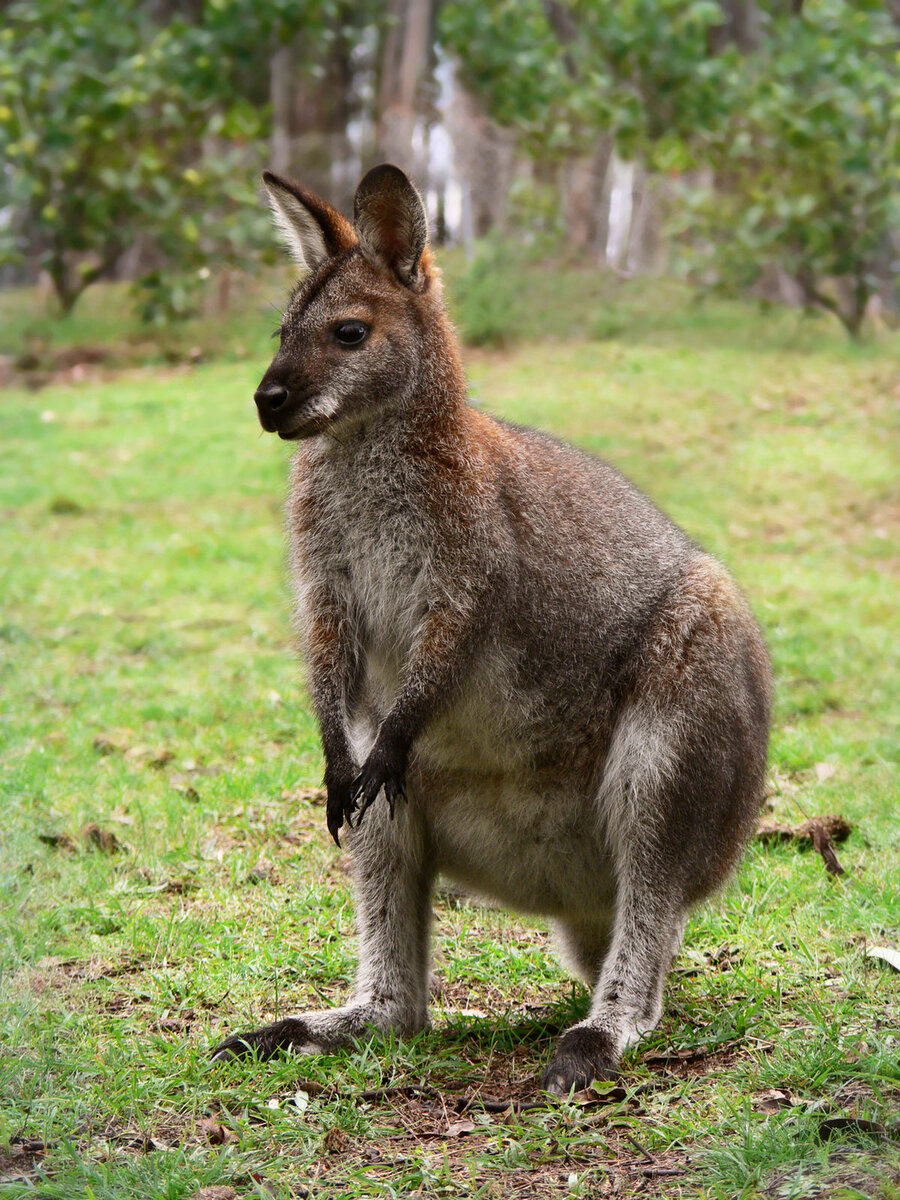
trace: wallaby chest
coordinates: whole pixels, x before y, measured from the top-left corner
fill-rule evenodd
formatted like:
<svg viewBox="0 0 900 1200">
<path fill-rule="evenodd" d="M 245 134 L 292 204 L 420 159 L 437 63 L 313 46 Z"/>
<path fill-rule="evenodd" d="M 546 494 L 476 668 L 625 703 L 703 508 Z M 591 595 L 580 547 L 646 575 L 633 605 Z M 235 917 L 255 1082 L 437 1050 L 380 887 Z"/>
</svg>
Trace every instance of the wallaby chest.
<svg viewBox="0 0 900 1200">
<path fill-rule="evenodd" d="M 362 650 L 378 657 L 402 658 L 409 651 L 435 588 L 434 533 L 423 498 L 427 485 L 422 473 L 393 447 L 373 445 L 338 463 L 323 455 L 311 461 L 296 484 L 295 513 L 302 510 L 303 518 L 292 522 L 293 558 L 301 596 L 313 594 L 303 585 L 312 580 L 326 583 L 330 592 L 340 596 L 352 616 L 352 628 Z"/>
</svg>

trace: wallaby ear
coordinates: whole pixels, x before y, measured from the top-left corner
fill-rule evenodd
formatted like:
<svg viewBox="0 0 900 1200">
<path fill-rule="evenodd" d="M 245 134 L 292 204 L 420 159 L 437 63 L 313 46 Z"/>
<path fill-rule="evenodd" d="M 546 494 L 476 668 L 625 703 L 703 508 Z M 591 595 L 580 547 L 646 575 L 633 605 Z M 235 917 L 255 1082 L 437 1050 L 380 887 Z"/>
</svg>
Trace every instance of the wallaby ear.
<svg viewBox="0 0 900 1200">
<path fill-rule="evenodd" d="M 420 195 L 403 171 L 391 164 L 382 164 L 369 171 L 361 181 L 355 194 L 354 215 L 360 250 L 373 264 L 392 270 L 405 285 L 414 288 L 420 285 L 423 274 L 421 268 L 428 235 L 427 215 Z"/>
<path fill-rule="evenodd" d="M 275 221 L 292 255 L 302 268 L 313 270 L 325 260 L 356 245 L 356 237 L 350 223 L 326 202 L 315 194 L 267 170 L 263 175 Z"/>
</svg>

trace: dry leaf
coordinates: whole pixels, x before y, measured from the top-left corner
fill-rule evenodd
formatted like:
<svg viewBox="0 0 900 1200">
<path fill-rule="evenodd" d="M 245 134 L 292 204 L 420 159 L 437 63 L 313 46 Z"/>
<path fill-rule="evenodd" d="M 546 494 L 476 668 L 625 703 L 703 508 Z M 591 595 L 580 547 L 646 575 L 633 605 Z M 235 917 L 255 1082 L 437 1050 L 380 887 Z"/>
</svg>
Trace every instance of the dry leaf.
<svg viewBox="0 0 900 1200">
<path fill-rule="evenodd" d="M 281 794 L 281 800 L 295 801 L 317 805 L 322 805 L 326 804 L 327 794 L 324 787 L 302 787 L 294 789 L 284 789 Z"/>
<path fill-rule="evenodd" d="M 126 750 L 129 738 L 133 736 L 133 731 L 129 729 L 118 729 L 99 734 L 93 739 L 93 747 L 99 754 L 106 756 L 116 753 L 122 753 Z"/>
<path fill-rule="evenodd" d="M 323 1140 L 323 1148 L 328 1155 L 343 1154 L 347 1152 L 351 1147 L 351 1141 L 348 1135 L 344 1131 L 334 1125 L 326 1134 Z"/>
<path fill-rule="evenodd" d="M 450 1123 L 444 1131 L 444 1136 L 448 1138 L 458 1138 L 474 1132 L 476 1128 L 475 1122 L 463 1119 Z"/>
<path fill-rule="evenodd" d="M 896 970 L 900 972 L 900 951 L 887 947 L 872 946 L 866 949 L 866 957 L 869 958 L 882 961 L 888 964 Z"/>
<path fill-rule="evenodd" d="M 219 1122 L 213 1118 L 203 1118 L 197 1122 L 197 1130 L 210 1145 L 221 1145 L 227 1142 L 237 1140 L 237 1135 L 231 1130 L 227 1129 Z"/>
<path fill-rule="evenodd" d="M 581 1107 L 593 1107 L 623 1102 L 629 1097 L 625 1088 L 618 1085 L 613 1085 L 603 1090 L 592 1086 L 573 1093 L 571 1102 Z"/>
<path fill-rule="evenodd" d="M 183 1032 L 189 1029 L 191 1025 L 191 1021 L 178 1017 L 164 1017 L 152 1022 L 150 1028 L 160 1032 Z"/>
<path fill-rule="evenodd" d="M 826 1141 L 836 1136 L 843 1136 L 854 1142 L 864 1142 L 871 1138 L 883 1138 L 890 1136 L 888 1128 L 884 1125 L 867 1119 L 852 1117 L 832 1117 L 821 1121 L 817 1128 L 816 1133 L 819 1140 Z"/>
<path fill-rule="evenodd" d="M 68 834 L 63 833 L 59 834 L 38 834 L 38 839 L 42 842 L 55 848 L 67 852 L 75 852 L 78 847 L 76 841 Z"/>
<path fill-rule="evenodd" d="M 197 803 L 200 799 L 200 795 L 196 788 L 187 776 L 179 773 L 173 773 L 169 778 L 169 784 L 175 790 L 183 794 L 187 800 Z"/>
<path fill-rule="evenodd" d="M 847 819 L 839 815 L 831 814 L 823 814 L 795 826 L 786 825 L 768 818 L 762 818 L 758 823 L 756 837 L 764 841 L 796 840 L 801 843 L 809 841 L 822 857 L 827 871 L 832 874 L 837 875 L 845 873 L 834 850 L 833 842 L 843 842 L 849 835 L 853 827 Z"/>
<path fill-rule="evenodd" d="M 264 857 L 260 857 L 247 874 L 247 882 L 253 884 L 257 884 L 265 882 L 275 885 L 279 883 L 280 879 L 273 863 Z"/>
<path fill-rule="evenodd" d="M 773 1088 L 758 1094 L 755 1099 L 754 1106 L 757 1110 L 765 1112 L 772 1112 L 784 1107 L 792 1106 L 793 1101 L 790 1092 L 786 1089 Z"/>
<path fill-rule="evenodd" d="M 88 847 L 98 849 L 104 853 L 112 854 L 125 852 L 126 848 L 112 832 L 104 830 L 95 822 L 90 822 L 84 826 L 81 832 L 81 839 Z"/>
<path fill-rule="evenodd" d="M 837 768 L 834 764 L 826 762 L 819 762 L 814 765 L 814 771 L 818 781 L 823 782 L 830 778 L 836 774 Z"/>
<path fill-rule="evenodd" d="M 138 745 L 125 750 L 124 756 L 127 761 L 136 763 L 157 769 L 162 767 L 174 759 L 174 753 L 167 748 L 163 747 L 155 749 L 151 747 Z"/>
<path fill-rule="evenodd" d="M 846 873 L 837 857 L 829 830 L 819 821 L 813 820 L 808 822 L 810 836 L 814 847 L 821 856 L 824 862 L 826 871 L 836 876 Z"/>
</svg>

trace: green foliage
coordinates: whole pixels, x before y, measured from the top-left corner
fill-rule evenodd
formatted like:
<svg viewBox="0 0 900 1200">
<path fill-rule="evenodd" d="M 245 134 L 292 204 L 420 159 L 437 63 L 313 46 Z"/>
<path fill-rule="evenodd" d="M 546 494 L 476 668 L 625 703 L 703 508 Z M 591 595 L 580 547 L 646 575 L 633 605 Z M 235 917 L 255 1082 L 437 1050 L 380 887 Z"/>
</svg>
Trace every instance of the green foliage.
<svg viewBox="0 0 900 1200">
<path fill-rule="evenodd" d="M 524 279 L 522 270 L 524 259 L 522 249 L 498 237 L 488 237 L 481 243 L 476 254 L 456 281 L 454 289 L 454 311 L 464 342 L 474 346 L 497 346 L 517 336 L 517 318 L 520 308 Z"/>
<path fill-rule="evenodd" d="M 767 267 L 778 266 L 799 285 L 807 303 L 834 311 L 852 336 L 858 335 L 869 297 L 893 276 L 896 253 L 890 241 L 900 222 L 900 92 L 897 68 L 900 37 L 886 16 L 835 0 L 824 0 L 799 19 L 787 16 L 773 22 L 770 35 L 729 74 L 727 122 L 690 143 L 696 162 L 712 165 L 717 186 L 695 198 L 693 231 L 711 247 L 719 282 L 740 290 L 755 282 Z"/>
<path fill-rule="evenodd" d="M 225 101 L 216 82 L 216 63 L 209 37 L 174 18 L 164 27 L 155 26 L 138 0 L 84 0 L 60 6 L 55 0 L 18 0 L 7 8 L 0 38 L 0 153 L 13 168 L 2 177 L 3 201 L 13 215 L 2 231 L 6 258 L 31 254 L 50 275 L 62 312 L 69 312 L 87 286 L 110 272 L 123 252 L 141 237 L 149 239 L 163 270 L 191 271 L 210 259 L 238 261 L 254 239 L 255 208 L 249 183 L 257 157 L 250 146 L 260 126 L 245 103 Z M 164 274 L 150 281 L 157 292 Z"/>
<path fill-rule="evenodd" d="M 493 0 L 478 5 L 452 0 L 442 8 L 441 34 L 462 59 L 467 83 L 481 94 L 495 118 L 519 130 L 524 144 L 541 157 L 584 152 L 606 131 L 614 136 L 619 153 L 677 178 L 686 171 L 701 172 L 709 186 L 690 197 L 678 223 L 692 245 L 711 251 L 716 283 L 745 288 L 776 264 L 796 281 L 808 303 L 833 311 L 854 337 L 858 333 L 869 296 L 895 273 L 891 236 L 900 216 L 900 101 L 897 29 L 881 6 L 829 0 L 805 5 L 800 13 L 778 0 L 756 7 L 759 29 L 743 40 L 727 25 L 725 8 L 709 0 L 625 0 L 621 3 L 577 0 L 554 4 Z"/>
<path fill-rule="evenodd" d="M 721 8 L 710 0 L 625 0 L 615 3 L 581 0 L 546 5 L 537 0 L 490 0 L 475 6 L 463 0 L 450 0 L 440 9 L 441 35 L 446 45 L 461 57 L 465 81 L 485 99 L 495 119 L 520 131 L 525 144 L 541 157 L 589 151 L 601 132 L 612 131 L 621 152 L 629 158 L 662 138 L 670 141 L 681 133 L 717 124 L 723 108 L 719 84 L 725 63 L 708 55 L 709 34 L 722 20 Z"/>
</svg>

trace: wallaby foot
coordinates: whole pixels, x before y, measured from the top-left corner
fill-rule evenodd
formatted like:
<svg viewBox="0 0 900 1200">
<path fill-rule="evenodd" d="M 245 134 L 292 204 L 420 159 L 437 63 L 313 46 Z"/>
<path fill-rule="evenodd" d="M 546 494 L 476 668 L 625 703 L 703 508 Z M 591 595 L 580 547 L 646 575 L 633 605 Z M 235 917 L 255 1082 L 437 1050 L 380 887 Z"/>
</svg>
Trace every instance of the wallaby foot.
<svg viewBox="0 0 900 1200">
<path fill-rule="evenodd" d="M 541 1087 L 546 1091 L 559 1096 L 567 1096 L 573 1088 L 577 1091 L 589 1087 L 593 1080 L 604 1080 L 616 1078 L 618 1060 L 612 1040 L 605 1031 L 584 1027 L 575 1027 L 565 1032 L 558 1040 L 554 1056 L 542 1074 Z"/>
<path fill-rule="evenodd" d="M 292 1049 L 301 1054 L 329 1053 L 350 1043 L 353 1039 L 375 1033 L 395 1031 L 400 1034 L 415 1033 L 425 1025 L 426 1018 L 404 1013 L 397 1004 L 384 1001 L 372 1001 L 364 1003 L 350 1004 L 340 1008 L 310 1013 L 282 1020 L 255 1030 L 233 1035 L 216 1046 L 211 1053 L 212 1061 L 254 1056 L 262 1061 L 282 1050 Z"/>
<path fill-rule="evenodd" d="M 288 1018 L 255 1030 L 230 1036 L 215 1047 L 210 1056 L 213 1062 L 231 1058 L 255 1057 L 260 1060 L 267 1060 L 279 1051 L 294 1047 L 300 1049 L 315 1043 L 307 1023 L 301 1018 Z"/>
</svg>

